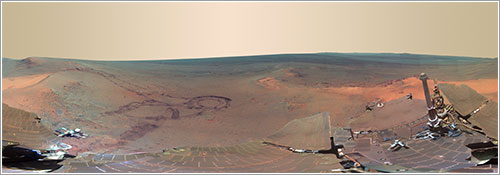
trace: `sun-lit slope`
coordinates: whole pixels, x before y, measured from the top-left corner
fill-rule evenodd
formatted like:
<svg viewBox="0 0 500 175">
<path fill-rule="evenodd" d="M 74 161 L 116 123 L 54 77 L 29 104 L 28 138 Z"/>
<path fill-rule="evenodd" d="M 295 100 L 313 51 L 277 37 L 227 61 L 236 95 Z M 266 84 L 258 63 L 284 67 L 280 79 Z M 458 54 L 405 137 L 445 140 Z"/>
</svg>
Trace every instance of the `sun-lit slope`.
<svg viewBox="0 0 500 175">
<path fill-rule="evenodd" d="M 325 92 L 349 95 L 359 95 L 374 99 L 378 98 L 384 101 L 390 101 L 411 93 L 415 99 L 425 99 L 424 94 L 422 88 L 422 81 L 415 77 L 409 77 L 407 78 L 390 81 L 375 86 L 369 87 L 350 86 L 344 87 L 334 87 L 320 88 L 320 90 Z M 498 79 L 478 79 L 476 80 L 452 81 L 437 81 L 437 83 L 444 83 L 460 85 L 461 84 L 466 84 L 479 93 L 493 100 L 497 101 L 497 96 L 498 90 L 497 85 Z M 429 89 L 433 89 L 433 81 L 430 81 Z"/>
<path fill-rule="evenodd" d="M 5 103 L 37 113 L 53 127 L 79 127 L 94 137 L 107 137 L 102 139 L 116 145 L 105 147 L 114 149 L 109 151 L 135 151 L 139 149 L 153 151 L 161 149 L 161 144 L 169 146 L 178 146 L 188 144 L 197 145 L 239 143 L 243 142 L 252 137 L 262 137 L 270 129 L 276 129 L 267 127 L 259 132 L 248 132 L 252 127 L 274 125 L 272 121 L 265 124 L 255 123 L 255 118 L 265 118 L 267 115 L 258 115 L 253 119 L 241 114 L 240 108 L 245 108 L 245 102 L 240 99 L 236 102 L 235 110 L 224 116 L 220 116 L 218 111 L 224 111 L 228 106 L 231 99 L 220 95 L 228 92 L 233 95 L 236 88 L 231 91 L 224 91 L 224 88 L 217 87 L 221 83 L 214 82 L 206 84 L 198 81 L 194 83 L 179 80 L 169 75 L 157 76 L 149 72 L 134 72 L 103 66 L 99 64 L 75 63 L 75 68 L 51 73 L 49 77 L 33 85 L 20 88 L 5 89 L 3 99 Z M 88 144 L 70 140 L 68 144 L 73 144 L 85 151 Z M 29 79 L 23 77 L 9 77 L 20 81 Z M 222 117 L 227 117 L 232 119 L 220 122 Z M 61 61 L 54 59 L 40 59 L 46 61 Z M 286 122 L 287 118 L 280 118 L 280 123 Z M 244 123 L 241 118 L 247 118 L 248 122 Z M 248 113 L 256 113 L 247 109 Z M 185 137 L 193 137 L 187 141 Z M 93 151 L 103 149 L 94 148 Z M 26 68 L 26 72 L 32 69 Z M 238 115 L 234 113 L 240 111 Z M 111 137 L 115 139 L 105 139 Z"/>
<path fill-rule="evenodd" d="M 53 59 L 38 57 L 30 57 L 20 60 L 11 59 L 7 58 L 2 58 L 2 68 L 3 78 L 8 77 L 15 77 L 31 75 L 43 74 L 56 72 L 74 68 L 79 65 L 74 62 L 70 60 L 60 59 Z"/>
<path fill-rule="evenodd" d="M 2 79 L 4 80 L 3 81 L 2 91 L 8 89 L 12 88 L 14 89 L 21 88 L 25 88 L 29 86 L 32 86 L 38 83 L 47 78 L 51 74 L 37 74 L 35 75 L 18 77 L 12 78 L 14 77 Z"/>
<path fill-rule="evenodd" d="M 282 128 L 287 122 L 324 111 L 330 111 L 331 126 L 347 127 L 349 122 L 365 111 L 365 104 L 379 98 L 385 103 L 384 108 L 373 110 L 374 116 L 366 122 L 358 122 L 358 128 L 369 129 L 372 124 L 378 129 L 387 129 L 407 136 L 416 130 L 403 131 L 408 128 L 419 129 L 415 123 L 410 126 L 399 124 L 412 121 L 425 113 L 420 80 L 413 77 L 423 71 L 440 82 L 448 81 L 461 82 L 497 79 L 497 60 L 476 58 L 439 57 L 436 62 L 433 56 L 387 54 L 376 55 L 361 55 L 289 54 L 205 59 L 151 61 L 94 61 L 42 58 L 30 58 L 23 60 L 4 59 L 2 79 L 12 85 L 3 88 L 3 102 L 11 106 L 38 114 L 49 128 L 61 127 L 80 128 L 91 136 L 86 139 L 65 138 L 60 140 L 73 146 L 72 153 L 82 157 L 66 162 L 62 172 L 234 172 L 327 172 L 340 166 L 337 159 L 330 155 L 295 154 L 269 145 L 262 145 L 261 140 Z M 360 148 L 351 148 L 365 157 L 379 158 L 366 152 L 366 144 L 379 147 L 369 139 L 352 142 L 345 135 L 340 143 Z M 410 92 L 414 94 L 414 100 L 399 99 Z M 328 138 L 292 139 L 307 142 L 317 139 L 327 140 Z M 311 132 L 318 128 L 300 129 Z M 426 166 L 434 166 L 432 162 L 425 162 Z M 301 135 L 287 132 L 288 136 Z M 163 153 L 157 153 L 166 148 L 170 149 Z M 425 154 L 417 151 L 410 154 Z M 488 88 L 485 93 L 493 93 Z M 90 157 L 84 156 L 93 151 Z"/>
<path fill-rule="evenodd" d="M 57 137 L 53 133 L 52 131 L 47 128 L 40 122 L 36 119 L 38 115 L 32 113 L 11 107 L 5 104 L 2 104 L 2 140 L 10 141 L 19 143 L 21 145 L 34 149 L 43 149 L 48 148 L 49 145 L 53 144 L 57 141 Z"/>
<path fill-rule="evenodd" d="M 63 121 L 71 118 L 74 119 L 85 120 L 94 119 L 102 113 L 106 111 L 110 108 L 117 108 L 135 100 L 145 99 L 135 93 L 123 89 L 97 74 L 81 71 L 75 69 L 53 73 L 37 82 L 33 81 L 30 77 L 7 78 L 12 80 L 17 85 L 25 83 L 33 83 L 24 87 L 14 88 L 8 88 L 4 90 L 3 101 L 13 106 L 26 109 L 41 114 L 42 117 L 48 120 L 52 120 L 52 123 L 62 122 L 67 125 L 69 121 Z M 7 82 L 6 86 L 10 85 Z"/>
<path fill-rule="evenodd" d="M 497 78 L 496 60 L 476 58 L 438 58 L 449 61 L 432 62 L 433 56 L 407 55 L 389 54 L 390 59 L 386 59 L 383 55 L 359 55 L 289 54 L 236 57 L 177 60 L 145 61 L 92 61 L 33 57 L 23 60 L 3 59 L 3 81 L 15 85 L 3 87 L 3 102 L 11 106 L 35 113 L 48 122 L 48 127 L 78 127 L 97 138 L 113 145 L 88 147 L 85 142 L 69 141 L 83 151 L 111 149 L 120 153 L 126 153 L 132 151 L 158 151 L 163 146 L 171 147 L 189 145 L 212 146 L 243 143 L 247 141 L 263 138 L 273 133 L 289 121 L 323 111 L 329 111 L 335 126 L 343 126 L 349 123 L 350 118 L 363 112 L 366 103 L 378 98 L 388 101 L 399 98 L 411 92 L 419 99 L 420 85 L 419 80 L 386 86 L 386 83 L 426 72 L 429 76 L 444 80 L 458 81 L 489 78 Z M 418 60 L 410 63 L 396 61 L 400 57 L 409 60 Z M 361 89 L 348 90 L 353 87 Z M 29 76 L 39 77 L 34 79 Z"/>
<path fill-rule="evenodd" d="M 479 80 L 459 81 L 452 81 L 440 82 L 438 83 L 452 84 L 459 85 L 463 84 L 468 86 L 476 91 L 480 94 L 488 98 L 498 102 L 498 79 L 477 79 Z"/>
</svg>

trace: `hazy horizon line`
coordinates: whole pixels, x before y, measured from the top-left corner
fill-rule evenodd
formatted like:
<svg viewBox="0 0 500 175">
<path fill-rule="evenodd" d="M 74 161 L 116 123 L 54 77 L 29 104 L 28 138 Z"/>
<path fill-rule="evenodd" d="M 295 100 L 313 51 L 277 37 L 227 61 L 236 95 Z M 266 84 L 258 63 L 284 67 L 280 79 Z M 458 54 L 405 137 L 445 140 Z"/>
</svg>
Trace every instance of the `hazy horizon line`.
<svg viewBox="0 0 500 175">
<path fill-rule="evenodd" d="M 91 59 L 71 57 L 62 57 L 40 56 L 31 56 L 23 58 L 19 58 L 3 57 L 2 55 L 2 59 L 6 58 L 7 59 L 17 60 L 21 60 L 29 58 L 41 58 L 64 59 L 81 60 L 98 61 L 148 61 L 171 60 L 179 60 L 208 59 L 221 58 L 244 57 L 264 56 L 281 55 L 288 55 L 311 54 L 326 54 L 330 53 L 339 54 L 402 54 L 415 55 L 428 56 L 451 57 L 464 57 L 468 58 L 489 59 L 498 59 L 498 57 L 489 57 L 467 56 L 439 54 L 433 54 L 402 52 L 302 52 L 304 53 L 297 52 L 292 53 L 276 53 L 262 54 L 240 55 L 214 56 L 202 57 L 191 57 L 169 58 L 143 58 L 121 59 L 103 59 L 97 58 Z"/>
</svg>

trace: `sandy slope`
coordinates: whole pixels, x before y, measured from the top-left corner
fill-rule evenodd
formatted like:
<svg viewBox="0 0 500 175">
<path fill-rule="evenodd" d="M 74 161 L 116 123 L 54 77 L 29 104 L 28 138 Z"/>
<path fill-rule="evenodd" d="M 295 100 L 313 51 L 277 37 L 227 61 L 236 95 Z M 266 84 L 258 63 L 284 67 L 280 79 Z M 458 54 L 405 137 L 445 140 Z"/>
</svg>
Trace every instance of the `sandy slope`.
<svg viewBox="0 0 500 175">
<path fill-rule="evenodd" d="M 167 147 L 194 145 L 230 145 L 263 138 L 276 131 L 289 121 L 322 112 L 330 112 L 332 125 L 342 127 L 348 125 L 352 119 L 362 115 L 366 104 L 378 98 L 386 102 L 398 99 L 411 92 L 416 99 L 423 99 L 421 81 L 414 77 L 406 78 L 420 71 L 421 66 L 412 65 L 405 67 L 395 64 L 372 65 L 362 62 L 351 62 L 340 59 L 326 58 L 311 62 L 309 58 L 293 58 L 297 62 L 291 62 L 289 56 L 282 56 L 271 62 L 265 62 L 268 58 L 255 61 L 253 57 L 239 61 L 222 60 L 155 62 L 105 62 L 75 61 L 52 59 L 31 59 L 23 61 L 10 61 L 7 77 L 3 77 L 3 102 L 11 106 L 35 113 L 42 117 L 42 123 L 52 129 L 59 127 L 80 127 L 90 134 L 89 142 L 69 139 L 64 141 L 83 151 L 112 151 L 126 153 L 132 151 L 157 151 Z M 469 83 L 472 88 L 489 97 L 497 93 L 496 80 L 484 79 L 454 82 L 457 83 Z M 468 80 L 476 76 L 489 78 L 491 70 L 485 70 L 487 76 L 480 72 L 469 73 L 467 78 L 458 77 L 449 73 L 448 77 Z M 392 111 L 382 111 L 371 118 L 381 119 Z M 398 118 L 394 115 L 398 122 L 407 121 L 412 118 Z M 414 107 L 414 104 L 405 104 L 402 108 Z M 448 71 L 438 71 L 434 75 L 444 74 Z M 173 114 L 180 115 L 179 119 L 172 119 Z M 224 108 L 215 108 L 219 104 L 223 104 Z M 225 103 L 219 100 L 230 99 Z M 457 69 L 456 65 L 448 69 Z M 387 127 L 381 123 L 380 127 Z"/>
<path fill-rule="evenodd" d="M 442 83 L 457 84 L 455 85 L 463 84 L 467 85 L 486 97 L 495 101 L 498 102 L 498 79 L 477 79 L 479 80 L 459 81 L 454 81 L 444 82 Z"/>
<path fill-rule="evenodd" d="M 341 87 L 325 88 L 321 90 L 331 93 L 343 94 L 348 95 L 360 95 L 372 99 L 380 98 L 383 101 L 390 101 L 401 97 L 407 94 L 412 93 L 415 99 L 423 99 L 425 98 L 423 93 L 421 80 L 415 77 L 411 77 L 405 79 L 392 81 L 388 84 L 371 87 Z M 479 80 L 456 81 L 451 82 L 447 81 L 439 81 L 439 83 L 466 84 L 483 95 L 493 100 L 497 101 L 498 87 L 498 79 L 477 79 Z M 428 81 L 429 85 L 433 85 L 433 81 Z M 432 90 L 433 86 L 430 86 L 429 89 Z"/>
<path fill-rule="evenodd" d="M 39 74 L 35 75 L 27 76 L 16 77 L 2 78 L 2 91 L 8 89 L 13 88 L 23 88 L 34 85 L 42 81 L 52 74 L 49 73 L 45 73 L 47 74 Z"/>
</svg>

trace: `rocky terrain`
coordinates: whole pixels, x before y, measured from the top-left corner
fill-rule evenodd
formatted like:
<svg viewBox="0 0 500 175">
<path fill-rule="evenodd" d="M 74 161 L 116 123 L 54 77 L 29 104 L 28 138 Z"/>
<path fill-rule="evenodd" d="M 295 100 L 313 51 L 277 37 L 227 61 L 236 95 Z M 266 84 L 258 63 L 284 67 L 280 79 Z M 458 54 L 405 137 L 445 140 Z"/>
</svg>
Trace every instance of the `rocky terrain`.
<svg viewBox="0 0 500 175">
<path fill-rule="evenodd" d="M 337 127 L 348 126 L 358 130 L 374 128 L 383 129 L 419 118 L 425 113 L 422 86 L 416 75 L 425 72 L 439 83 L 466 84 L 488 98 L 498 101 L 498 59 L 405 54 L 363 54 L 321 53 L 317 54 L 295 54 L 156 61 L 97 61 L 32 57 L 21 60 L 3 58 L 2 71 L 2 101 L 7 105 L 34 113 L 42 118 L 41 124 L 50 129 L 56 129 L 60 127 L 80 128 L 91 136 L 87 139 L 64 138 L 64 142 L 74 146 L 75 154 L 87 152 L 107 153 L 157 152 L 164 148 L 183 146 L 211 146 L 232 145 L 263 138 L 278 130 L 289 121 L 321 112 L 330 112 L 331 124 Z M 390 105 L 366 114 L 366 105 L 377 100 Z M 414 101 L 402 100 L 407 93 L 413 93 Z"/>
</svg>

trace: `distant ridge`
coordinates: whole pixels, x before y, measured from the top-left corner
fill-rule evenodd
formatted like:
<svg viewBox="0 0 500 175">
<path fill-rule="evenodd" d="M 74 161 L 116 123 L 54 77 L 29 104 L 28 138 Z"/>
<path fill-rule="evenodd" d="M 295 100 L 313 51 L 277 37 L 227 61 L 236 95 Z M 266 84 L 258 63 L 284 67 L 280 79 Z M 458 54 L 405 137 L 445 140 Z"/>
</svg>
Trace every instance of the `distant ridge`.
<svg viewBox="0 0 500 175">
<path fill-rule="evenodd" d="M 334 55 L 338 56 L 342 55 L 357 56 L 375 56 L 406 57 L 424 57 L 447 58 L 453 58 L 476 59 L 489 59 L 498 60 L 498 57 L 493 58 L 483 57 L 460 56 L 446 55 L 417 54 L 415 53 L 394 53 L 386 52 L 382 53 L 362 52 L 320 52 L 316 53 L 287 53 L 273 54 L 251 55 L 228 56 L 216 57 L 181 58 L 149 59 L 134 59 L 112 60 L 97 60 L 93 59 L 73 58 L 67 58 L 45 57 L 26 57 L 29 58 L 36 58 L 55 59 L 70 60 L 93 61 L 126 61 L 124 62 L 131 61 L 160 61 L 183 60 L 188 60 L 211 59 L 221 59 L 233 58 L 256 57 L 280 56 L 293 55 L 325 55 L 334 56 Z M 2 60 L 6 59 L 7 60 L 22 60 L 24 59 L 7 58 L 3 56 Z"/>
</svg>

